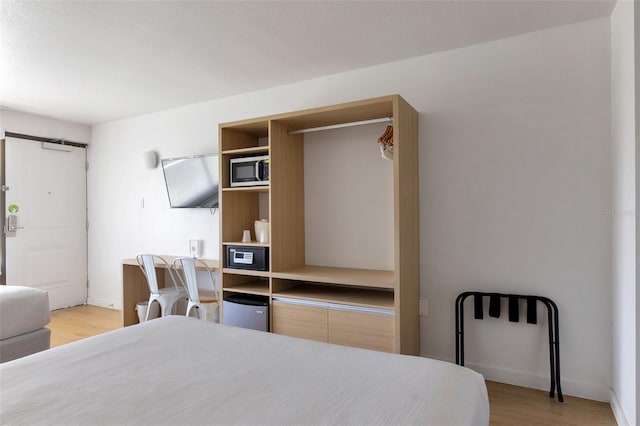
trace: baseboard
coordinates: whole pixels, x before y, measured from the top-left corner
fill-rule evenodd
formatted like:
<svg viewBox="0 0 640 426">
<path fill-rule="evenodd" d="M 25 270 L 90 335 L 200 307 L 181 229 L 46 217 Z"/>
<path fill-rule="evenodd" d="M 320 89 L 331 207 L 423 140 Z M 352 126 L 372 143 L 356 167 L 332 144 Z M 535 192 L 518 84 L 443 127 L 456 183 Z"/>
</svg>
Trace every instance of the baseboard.
<svg viewBox="0 0 640 426">
<path fill-rule="evenodd" d="M 117 310 L 122 310 L 122 306 L 121 302 L 104 299 L 93 298 L 89 297 L 87 300 L 87 304 L 90 305 L 102 307 Z"/>
<path fill-rule="evenodd" d="M 631 426 L 631 424 L 628 420 L 614 390 L 610 390 L 610 404 L 615 418 L 618 426 Z"/>
<path fill-rule="evenodd" d="M 550 388 L 550 376 L 537 375 L 520 371 L 504 369 L 489 366 L 468 364 L 466 365 L 482 374 L 488 379 L 514 385 L 543 390 L 548 392 Z M 567 379 L 561 377 L 561 384 L 563 395 L 567 395 L 599 401 L 604 402 L 609 402 L 610 398 L 610 389 L 607 387 L 591 383 Z"/>
<path fill-rule="evenodd" d="M 529 388 L 542 390 L 548 392 L 550 388 L 550 376 L 538 375 L 526 372 L 473 363 L 465 363 L 465 366 L 483 375 L 487 380 L 519 386 Z M 561 376 L 561 386 L 563 394 L 593 400 L 604 402 L 610 402 L 611 392 L 609 388 L 601 385 L 573 380 L 567 379 Z M 442 360 L 451 362 L 451 360 L 444 359 Z"/>
</svg>

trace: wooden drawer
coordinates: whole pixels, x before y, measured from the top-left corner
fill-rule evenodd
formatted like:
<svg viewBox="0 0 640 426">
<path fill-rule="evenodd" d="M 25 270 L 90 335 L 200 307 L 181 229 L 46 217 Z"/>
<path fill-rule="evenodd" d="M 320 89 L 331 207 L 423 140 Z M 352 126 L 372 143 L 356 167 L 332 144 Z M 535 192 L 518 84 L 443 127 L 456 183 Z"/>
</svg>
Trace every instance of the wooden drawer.
<svg viewBox="0 0 640 426">
<path fill-rule="evenodd" d="M 360 310 L 347 308 L 336 308 L 336 305 L 332 305 L 328 310 L 328 323 L 329 327 L 328 340 L 331 343 L 389 352 L 395 352 L 394 333 L 394 314 L 385 312 L 369 312 L 364 310 Z"/>
<path fill-rule="evenodd" d="M 327 306 L 317 306 L 310 304 L 292 303 L 273 300 L 272 305 L 272 332 L 285 335 L 327 342 L 328 337 L 327 315 Z"/>
<path fill-rule="evenodd" d="M 295 299 L 282 298 L 272 300 L 272 331 L 275 333 L 321 341 L 348 346 L 391 352 L 395 352 L 394 327 L 394 318 L 393 311 L 380 309 L 364 308 L 340 304 L 317 302 Z"/>
</svg>

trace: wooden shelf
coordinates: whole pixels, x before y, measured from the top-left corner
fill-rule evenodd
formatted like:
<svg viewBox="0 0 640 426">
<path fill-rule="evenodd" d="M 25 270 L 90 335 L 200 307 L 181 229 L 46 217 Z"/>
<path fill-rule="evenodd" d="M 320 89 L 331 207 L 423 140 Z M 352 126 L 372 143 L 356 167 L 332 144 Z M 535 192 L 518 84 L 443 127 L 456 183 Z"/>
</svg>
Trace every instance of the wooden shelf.
<svg viewBox="0 0 640 426">
<path fill-rule="evenodd" d="M 239 132 L 254 136 L 257 138 L 264 137 L 268 137 L 268 118 L 256 118 L 250 119 L 226 123 L 220 123 L 219 127 L 233 130 Z"/>
<path fill-rule="evenodd" d="M 394 310 L 394 295 L 392 291 L 378 290 L 368 290 L 350 287 L 312 285 L 306 284 L 302 284 L 273 294 L 273 297 L 278 297 L 340 304 L 363 307 L 387 309 Z"/>
<path fill-rule="evenodd" d="M 367 287 L 389 289 L 394 289 L 394 272 L 383 270 L 373 270 L 342 268 L 305 265 L 305 266 L 285 271 L 275 272 L 271 274 L 273 278 L 315 282 L 358 286 Z"/>
<path fill-rule="evenodd" d="M 268 154 L 269 150 L 269 146 L 255 146 L 257 147 L 253 147 L 238 149 L 226 150 L 221 153 L 224 155 L 238 155 L 247 154 L 260 153 L 264 153 Z"/>
<path fill-rule="evenodd" d="M 268 243 L 259 243 L 254 241 L 247 243 L 248 242 L 236 241 L 228 241 L 221 243 L 224 245 L 248 246 L 261 247 L 268 247 L 271 245 Z"/>
<path fill-rule="evenodd" d="M 257 193 L 268 193 L 269 191 L 269 185 L 261 185 L 261 186 L 239 187 L 233 187 L 223 188 L 222 191 L 225 192 L 234 192 Z"/>
<path fill-rule="evenodd" d="M 223 273 L 249 276 L 264 277 L 269 277 L 270 273 L 267 271 L 260 271 L 240 269 L 228 268 L 223 268 Z"/>
<path fill-rule="evenodd" d="M 233 285 L 229 287 L 224 287 L 222 291 L 227 291 L 231 292 L 247 294 L 253 294 L 269 296 L 269 282 L 266 280 L 257 280 L 239 284 Z"/>
</svg>

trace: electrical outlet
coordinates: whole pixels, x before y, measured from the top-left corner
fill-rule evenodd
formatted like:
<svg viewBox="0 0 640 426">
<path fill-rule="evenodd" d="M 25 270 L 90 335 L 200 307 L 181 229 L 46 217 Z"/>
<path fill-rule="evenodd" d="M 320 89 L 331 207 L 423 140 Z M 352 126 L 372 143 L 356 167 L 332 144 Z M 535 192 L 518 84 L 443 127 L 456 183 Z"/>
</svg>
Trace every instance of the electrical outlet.
<svg viewBox="0 0 640 426">
<path fill-rule="evenodd" d="M 428 303 L 427 299 L 420 299 L 419 304 L 419 315 L 422 316 L 427 316 L 428 314 Z"/>
<path fill-rule="evenodd" d="M 195 258 L 199 258 L 201 254 L 202 248 L 202 240 L 196 239 L 192 239 L 194 240 L 189 240 L 189 253 L 191 257 Z"/>
</svg>

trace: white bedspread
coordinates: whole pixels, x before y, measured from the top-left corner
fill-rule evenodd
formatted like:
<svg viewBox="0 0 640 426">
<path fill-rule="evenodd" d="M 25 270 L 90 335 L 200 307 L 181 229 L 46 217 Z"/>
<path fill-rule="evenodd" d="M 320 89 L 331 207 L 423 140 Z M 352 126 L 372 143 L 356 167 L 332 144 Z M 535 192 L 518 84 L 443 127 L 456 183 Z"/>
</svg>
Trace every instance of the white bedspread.
<svg viewBox="0 0 640 426">
<path fill-rule="evenodd" d="M 47 292 L 39 289 L 22 286 L 1 285 L 0 288 L 0 340 L 9 338 L 40 329 L 50 322 L 49 301 Z"/>
<path fill-rule="evenodd" d="M 0 424 L 74 425 L 166 425 L 255 424 L 290 425 L 325 424 L 393 425 L 402 424 L 445 425 L 487 425 L 489 417 L 488 397 L 482 376 L 466 368 L 439 361 L 339 346 L 267 333 L 225 326 L 183 317 L 171 316 L 69 344 L 0 365 Z"/>
</svg>

